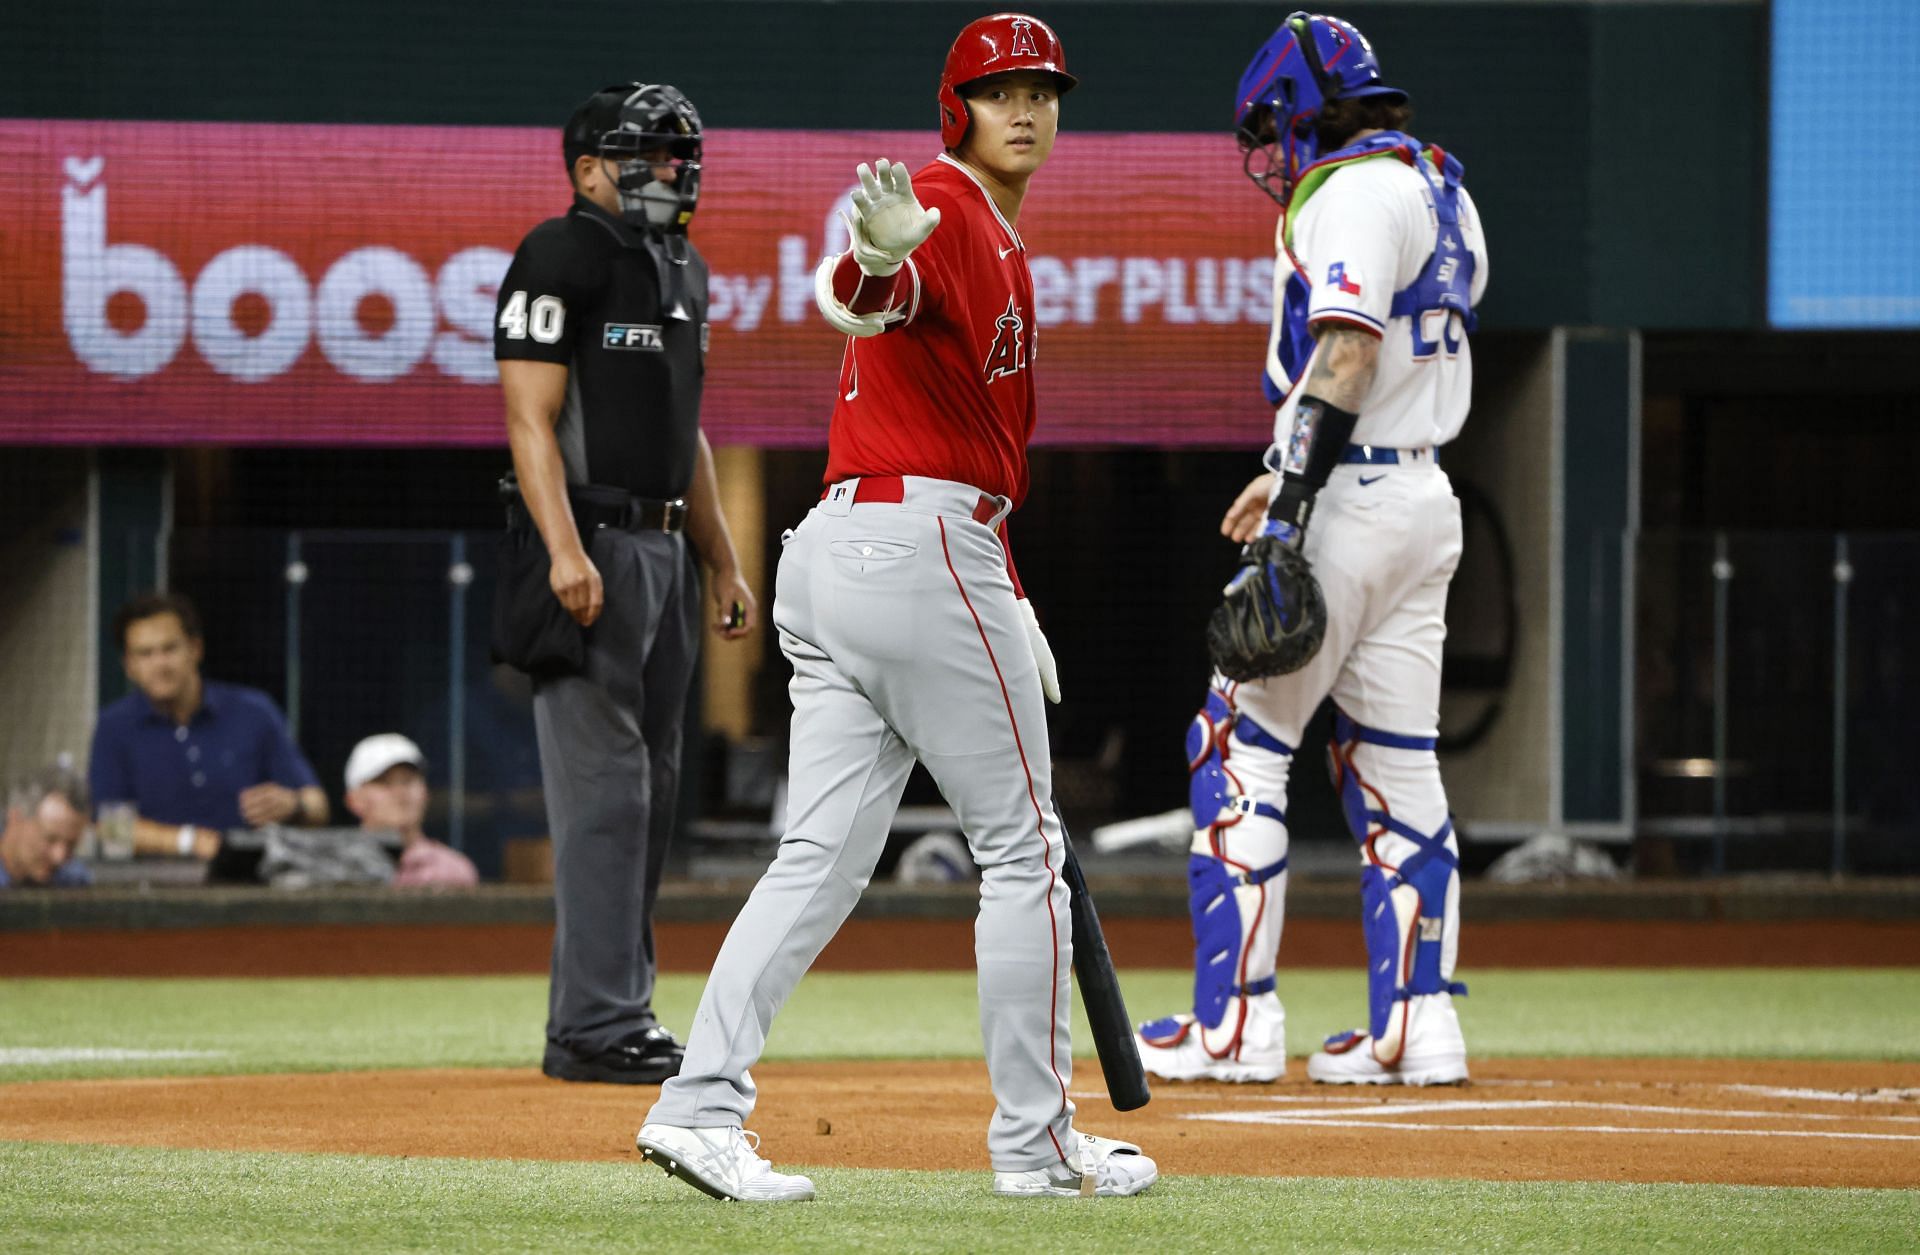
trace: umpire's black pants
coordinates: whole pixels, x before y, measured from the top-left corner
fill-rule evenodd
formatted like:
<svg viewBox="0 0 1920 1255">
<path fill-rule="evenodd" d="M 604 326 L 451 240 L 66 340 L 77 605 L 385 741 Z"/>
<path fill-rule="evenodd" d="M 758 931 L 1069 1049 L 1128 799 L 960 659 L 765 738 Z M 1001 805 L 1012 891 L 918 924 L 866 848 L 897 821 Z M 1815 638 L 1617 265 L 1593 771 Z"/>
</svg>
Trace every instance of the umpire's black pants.
<svg viewBox="0 0 1920 1255">
<path fill-rule="evenodd" d="M 578 1054 L 595 1054 L 656 1023 L 651 1003 L 657 969 L 651 917 L 674 825 L 684 708 L 698 647 L 701 589 L 690 547 L 682 534 L 595 529 L 583 537 L 604 584 L 604 611 L 588 631 L 584 673 L 535 682 L 533 704 L 555 868 L 556 925 L 552 953 L 547 1042 Z"/>
</svg>

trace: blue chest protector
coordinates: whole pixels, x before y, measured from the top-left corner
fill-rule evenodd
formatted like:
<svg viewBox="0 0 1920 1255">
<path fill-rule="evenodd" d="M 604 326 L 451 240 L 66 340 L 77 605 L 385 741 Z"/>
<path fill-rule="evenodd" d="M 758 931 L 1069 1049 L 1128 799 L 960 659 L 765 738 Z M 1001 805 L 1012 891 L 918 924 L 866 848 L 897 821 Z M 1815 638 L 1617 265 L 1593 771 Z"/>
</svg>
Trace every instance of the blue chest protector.
<svg viewBox="0 0 1920 1255">
<path fill-rule="evenodd" d="M 1394 294 L 1389 316 L 1412 318 L 1415 360 L 1432 357 L 1444 346 L 1449 353 L 1461 347 L 1451 316 L 1432 325 L 1425 316 L 1432 312 L 1457 313 L 1465 330 L 1472 331 L 1476 321 L 1471 308 L 1471 290 L 1476 262 L 1463 236 L 1460 196 L 1463 168 L 1458 159 L 1400 132 L 1386 131 L 1329 154 L 1302 173 L 1289 200 L 1287 214 L 1292 216 L 1340 165 L 1390 155 L 1404 161 L 1425 178 L 1431 190 L 1437 228 L 1435 248 L 1412 283 Z M 1269 404 L 1279 405 L 1308 361 L 1316 343 L 1308 319 L 1312 284 L 1297 268 L 1287 279 L 1282 296 L 1280 317 L 1271 330 L 1269 362 L 1261 380 Z M 1430 329 L 1439 339 L 1424 338 Z"/>
</svg>

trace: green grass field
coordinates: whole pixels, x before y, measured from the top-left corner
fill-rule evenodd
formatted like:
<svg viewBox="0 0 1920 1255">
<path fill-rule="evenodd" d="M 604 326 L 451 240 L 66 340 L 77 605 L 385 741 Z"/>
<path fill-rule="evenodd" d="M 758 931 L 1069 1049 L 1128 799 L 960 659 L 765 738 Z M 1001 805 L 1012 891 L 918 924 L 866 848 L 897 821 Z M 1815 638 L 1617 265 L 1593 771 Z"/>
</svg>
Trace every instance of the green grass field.
<svg viewBox="0 0 1920 1255">
<path fill-rule="evenodd" d="M 524 1066 L 537 1061 L 545 1010 L 545 977 L 227 980 L 0 980 L 0 1080 L 381 1068 Z M 1567 970 L 1475 972 L 1470 996 L 1459 1003 L 1463 1024 L 1478 1056 L 1727 1057 L 1920 1061 L 1920 971 L 1903 969 Z M 977 1057 L 980 1051 L 973 973 L 810 974 L 776 1024 L 768 1048 L 769 1059 Z M 1291 1053 L 1306 1054 L 1327 1034 L 1365 1020 L 1357 976 L 1333 971 L 1288 973 L 1284 987 Z M 1185 972 L 1141 971 L 1125 977 L 1128 1004 L 1141 1020 L 1188 1005 L 1191 977 Z M 77 1048 L 205 1052 L 193 1058 L 8 1062 L 8 1050 Z M 665 1023 L 683 1027 L 691 1018 L 704 978 L 668 975 L 661 982 L 655 1004 Z M 1076 1047 L 1091 1058 L 1091 1039 L 1076 1006 Z M 911 1020 L 891 1009 L 912 1005 Z"/>
<path fill-rule="evenodd" d="M 1913 1250 L 1920 1246 L 1920 1191 L 1315 1178 L 1167 1177 L 1146 1197 L 1091 1205 L 1012 1203 L 991 1198 L 985 1174 L 817 1170 L 822 1201 L 792 1208 L 724 1208 L 652 1171 L 624 1165 L 227 1153 L 0 1143 L 0 1233 L 10 1250 L 750 1250 L 1189 1250 Z M 0 982 L 0 1080 L 421 1067 L 529 1067 L 537 1059 L 546 985 L 540 977 L 259 980 L 20 980 Z M 1560 971 L 1476 971 L 1461 1013 L 1476 1055 L 1920 1060 L 1920 970 Z M 798 1059 L 978 1056 L 971 972 L 810 975 L 775 1029 L 768 1058 Z M 1291 1048 L 1298 1054 L 1362 1014 L 1355 975 L 1308 971 L 1285 976 Z M 1128 1000 L 1141 1017 L 1180 1007 L 1189 995 L 1184 972 L 1129 972 Z M 666 977 L 657 1001 L 664 1020 L 684 1026 L 700 989 L 698 977 Z M 112 1058 L 114 1052 L 180 1052 L 170 1057 Z"/>
<path fill-rule="evenodd" d="M 1140 1198 L 1089 1203 L 997 1200 L 988 1193 L 982 1174 L 814 1170 L 820 1202 L 772 1207 L 723 1206 L 650 1170 L 617 1165 L 188 1152 L 0 1143 L 0 1228 L 11 1251 L 127 1249 L 194 1251 L 318 1250 L 713 1251 L 1262 1251 L 1600 1251 L 1639 1250 L 1770 1252 L 1911 1250 L 1920 1204 L 1911 1192 L 1644 1185 L 1168 1177 Z"/>
</svg>

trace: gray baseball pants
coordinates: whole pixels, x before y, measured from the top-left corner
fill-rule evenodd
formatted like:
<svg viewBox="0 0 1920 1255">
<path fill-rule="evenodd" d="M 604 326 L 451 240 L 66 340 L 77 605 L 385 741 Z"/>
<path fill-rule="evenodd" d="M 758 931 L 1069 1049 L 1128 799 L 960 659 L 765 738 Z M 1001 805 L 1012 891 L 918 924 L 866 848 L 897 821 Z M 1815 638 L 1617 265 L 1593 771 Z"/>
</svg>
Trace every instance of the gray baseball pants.
<svg viewBox="0 0 1920 1255">
<path fill-rule="evenodd" d="M 986 1139 L 995 1170 L 1028 1170 L 1063 1161 L 1072 1145 L 1069 893 L 1061 877 L 1062 835 L 1051 805 L 1050 751 L 1040 682 L 996 532 L 1008 504 L 965 485 L 907 476 L 902 502 L 855 502 L 857 480 L 837 484 L 788 538 L 779 565 L 774 621 L 794 673 L 788 821 L 778 852 L 727 935 L 696 1013 L 681 1074 L 666 1084 L 647 1121 L 686 1127 L 740 1125 L 752 1110 L 757 1092 L 747 1070 L 760 1057 L 772 1020 L 851 910 L 873 874 L 913 762 L 923 762 L 955 812 L 983 877 L 975 937 L 981 1029 L 996 1107 Z"/>
<path fill-rule="evenodd" d="M 554 852 L 556 920 L 551 962 L 547 1045 L 589 1056 L 657 1023 L 651 1005 L 657 967 L 651 916 L 674 826 L 684 707 L 698 649 L 701 583 L 682 535 L 597 529 L 584 538 L 604 584 L 604 612 L 588 631 L 584 673 L 536 681 L 533 702 L 545 798 Z"/>
</svg>

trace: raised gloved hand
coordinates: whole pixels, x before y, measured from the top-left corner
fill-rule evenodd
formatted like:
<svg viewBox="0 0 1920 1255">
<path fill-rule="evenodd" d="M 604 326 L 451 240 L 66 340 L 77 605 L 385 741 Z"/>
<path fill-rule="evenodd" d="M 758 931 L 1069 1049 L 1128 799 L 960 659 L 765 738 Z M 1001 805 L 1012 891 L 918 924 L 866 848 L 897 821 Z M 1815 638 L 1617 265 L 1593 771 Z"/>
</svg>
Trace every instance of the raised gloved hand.
<svg viewBox="0 0 1920 1255">
<path fill-rule="evenodd" d="M 1052 651 L 1038 623 L 1036 613 L 1029 599 L 1019 598 L 1016 603 L 1021 612 L 1035 659 L 1038 672 L 1044 694 L 1053 704 L 1059 704 L 1061 700 L 1056 661 Z"/>
<path fill-rule="evenodd" d="M 863 162 L 856 168 L 860 186 L 850 195 L 854 213 L 847 219 L 853 256 L 864 273 L 878 277 L 891 275 L 898 270 L 910 253 L 928 238 L 940 222 L 940 210 L 922 208 L 914 192 L 910 174 L 904 165 L 879 158 L 871 169 Z"/>
<path fill-rule="evenodd" d="M 1328 615 L 1322 591 L 1301 548 L 1305 536 L 1297 526 L 1270 519 L 1260 533 L 1244 548 L 1239 569 L 1223 591 L 1223 602 L 1212 612 L 1207 631 L 1208 650 L 1214 666 L 1230 680 L 1245 681 L 1292 673 L 1307 665 L 1317 653 L 1324 638 Z"/>
</svg>

